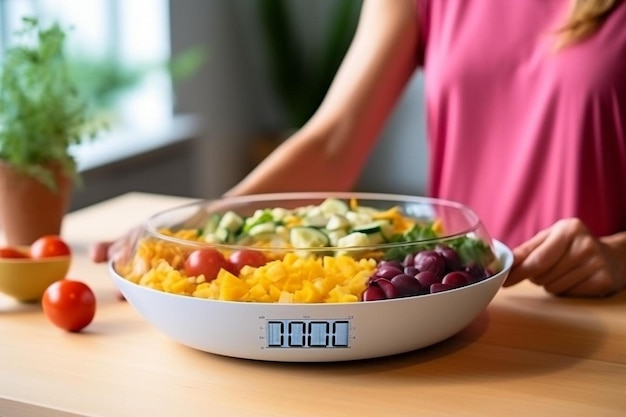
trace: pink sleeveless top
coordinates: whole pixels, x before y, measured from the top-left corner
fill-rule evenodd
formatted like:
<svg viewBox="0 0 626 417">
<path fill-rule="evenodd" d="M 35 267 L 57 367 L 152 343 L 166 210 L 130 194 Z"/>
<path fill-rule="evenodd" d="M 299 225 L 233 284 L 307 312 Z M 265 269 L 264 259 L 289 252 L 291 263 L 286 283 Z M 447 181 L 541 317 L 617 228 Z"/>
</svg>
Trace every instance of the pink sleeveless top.
<svg viewBox="0 0 626 417">
<path fill-rule="evenodd" d="M 555 38 L 552 31 L 563 22 L 570 0 L 416 0 L 421 32 L 419 59 L 424 69 L 430 162 L 429 195 L 466 203 L 477 212 L 494 238 L 515 246 L 561 218 L 580 217 L 597 236 L 626 230 L 626 2 L 622 2 L 593 37 L 557 52 L 552 49 Z"/>
</svg>

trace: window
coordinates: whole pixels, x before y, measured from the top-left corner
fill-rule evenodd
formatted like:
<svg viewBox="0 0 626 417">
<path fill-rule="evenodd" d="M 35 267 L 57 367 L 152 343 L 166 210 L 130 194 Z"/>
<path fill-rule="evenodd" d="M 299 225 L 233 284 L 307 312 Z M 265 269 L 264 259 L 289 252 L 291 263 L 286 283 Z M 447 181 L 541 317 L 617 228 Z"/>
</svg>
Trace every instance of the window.
<svg viewBox="0 0 626 417">
<path fill-rule="evenodd" d="M 21 25 L 21 19 L 25 16 L 38 17 L 45 25 L 55 21 L 72 29 L 68 37 L 71 55 L 94 60 L 113 60 L 130 67 L 134 67 L 164 63 L 170 57 L 168 0 L 0 0 L 0 50 L 9 46 L 12 35 Z M 164 71 L 154 71 L 146 74 L 138 84 L 123 94 L 123 100 L 116 101 L 116 123 L 109 136 L 99 141 L 110 142 L 123 141 L 129 130 L 140 132 L 137 136 L 149 137 L 149 132 L 158 131 L 168 127 L 172 120 L 172 91 L 170 79 Z M 92 160 L 88 143 L 84 149 L 77 149 L 79 166 L 83 155 Z M 98 142 L 97 152 L 101 154 L 106 146 Z"/>
</svg>

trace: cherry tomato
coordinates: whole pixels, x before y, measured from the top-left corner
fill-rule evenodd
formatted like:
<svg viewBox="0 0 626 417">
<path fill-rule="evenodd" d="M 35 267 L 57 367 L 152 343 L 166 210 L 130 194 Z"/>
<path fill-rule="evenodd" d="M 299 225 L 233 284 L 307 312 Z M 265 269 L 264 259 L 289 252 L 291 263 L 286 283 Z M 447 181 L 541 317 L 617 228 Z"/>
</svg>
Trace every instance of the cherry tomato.
<svg viewBox="0 0 626 417">
<path fill-rule="evenodd" d="M 78 332 L 90 324 L 95 315 L 96 307 L 96 299 L 94 294 L 88 285 L 80 281 L 68 279 L 62 279 L 51 284 L 45 291 L 41 302 L 43 310 L 48 319 L 55 325 L 60 328 L 70 332 Z"/>
<path fill-rule="evenodd" d="M 267 257 L 260 251 L 243 249 L 232 252 L 228 259 L 233 266 L 232 272 L 238 276 L 242 268 L 247 265 L 254 267 L 259 267 L 264 265 L 268 262 Z"/>
<path fill-rule="evenodd" d="M 47 235 L 41 237 L 31 244 L 30 248 L 31 256 L 34 258 L 43 258 L 70 255 L 70 248 L 58 235 Z"/>
<path fill-rule="evenodd" d="M 9 258 L 20 259 L 27 258 L 30 257 L 26 254 L 22 252 L 17 249 L 10 247 L 3 247 L 1 248 L 0 249 L 0 258 Z"/>
<path fill-rule="evenodd" d="M 232 266 L 222 253 L 215 249 L 209 248 L 194 250 L 188 257 L 185 262 L 185 274 L 188 276 L 195 276 L 204 275 L 206 281 L 210 281 L 216 278 L 221 268 L 232 272 Z"/>
</svg>

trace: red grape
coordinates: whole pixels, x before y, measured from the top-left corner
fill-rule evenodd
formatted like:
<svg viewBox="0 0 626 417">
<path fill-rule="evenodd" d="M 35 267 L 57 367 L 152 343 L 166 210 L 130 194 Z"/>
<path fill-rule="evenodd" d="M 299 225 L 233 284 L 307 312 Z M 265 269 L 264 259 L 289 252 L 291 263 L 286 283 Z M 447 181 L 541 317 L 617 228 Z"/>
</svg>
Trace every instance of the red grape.
<svg viewBox="0 0 626 417">
<path fill-rule="evenodd" d="M 409 275 L 403 274 L 399 274 L 392 278 L 390 282 L 394 285 L 400 294 L 400 296 L 411 296 L 420 294 L 422 291 L 422 286 L 418 280 L 414 277 Z"/>
</svg>

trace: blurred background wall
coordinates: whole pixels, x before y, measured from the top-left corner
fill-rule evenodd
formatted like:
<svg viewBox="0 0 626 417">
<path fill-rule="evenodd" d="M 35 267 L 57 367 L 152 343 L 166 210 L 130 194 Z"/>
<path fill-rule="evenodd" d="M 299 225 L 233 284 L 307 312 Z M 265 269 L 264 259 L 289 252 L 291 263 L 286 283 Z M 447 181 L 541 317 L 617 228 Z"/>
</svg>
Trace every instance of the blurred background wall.
<svg viewBox="0 0 626 417">
<path fill-rule="evenodd" d="M 218 195 L 230 187 L 246 173 L 247 165 L 235 162 L 246 157 L 254 143 L 266 133 L 288 128 L 268 75 L 267 62 L 257 7 L 258 0 L 187 0 L 170 3 L 172 47 L 173 52 L 198 43 L 209 45 L 209 60 L 192 82 L 186 83 L 177 90 L 177 111 L 201 114 L 208 136 L 199 145 L 202 160 L 200 194 L 210 196 Z M 424 193 L 426 169 L 426 153 L 423 108 L 422 75 L 417 73 L 387 125 L 359 183 L 359 190 L 419 194 Z M 290 11 L 302 38 L 309 46 L 322 40 L 336 0 L 301 1 L 290 0 Z"/>
<path fill-rule="evenodd" d="M 208 198 L 217 197 L 246 175 L 275 142 L 296 128 L 271 72 L 273 59 L 265 37 L 268 20 L 261 15 L 262 5 L 275 7 L 281 1 L 293 33 L 273 41 L 281 48 L 290 43 L 296 45 L 296 55 L 310 67 L 321 65 L 315 60 L 321 45 L 328 44 L 328 33 L 336 29 L 337 8 L 350 2 L 356 5 L 345 25 L 352 25 L 358 16 L 361 0 L 269 0 L 273 5 L 264 0 L 146 0 L 127 2 L 119 0 L 84 0 L 76 3 L 56 0 L 0 0 L 0 48 L 4 45 L 10 33 L 6 22 L 16 18 L 21 10 L 48 10 L 82 8 L 69 14 L 71 24 L 87 23 L 86 16 L 91 11 L 96 22 L 103 22 L 104 13 L 128 24 L 135 32 L 128 39 L 137 39 L 139 35 L 153 42 L 153 49 L 164 50 L 174 57 L 198 45 L 206 49 L 205 62 L 188 79 L 174 85 L 173 93 L 164 95 L 164 100 L 172 100 L 173 121 L 165 121 L 161 105 L 152 110 L 159 98 L 148 96 L 147 100 L 127 102 L 123 107 L 137 113 L 143 127 L 138 134 L 134 129 L 122 129 L 117 146 L 127 150 L 142 141 L 147 143 L 143 150 L 121 156 L 102 157 L 106 152 L 101 144 L 90 149 L 84 163 L 85 187 L 77 191 L 72 206 L 78 208 L 129 191 L 147 191 Z M 427 168 L 423 107 L 423 80 L 421 74 L 416 74 L 384 130 L 357 187 L 361 191 L 424 194 Z M 109 29 L 104 31 L 119 43 L 125 30 Z M 154 19 L 162 19 L 166 33 L 153 33 Z M 142 42 L 138 42 L 126 55 L 140 55 Z M 131 7 L 133 14 L 131 18 L 123 14 Z M 165 9 L 155 14 L 156 7 Z M 92 3 L 100 6 L 97 12 Z"/>
</svg>

